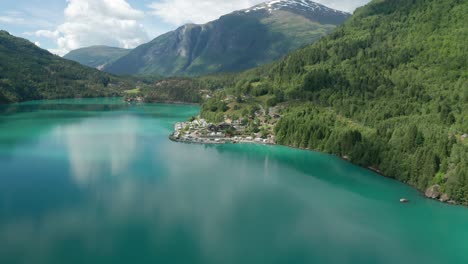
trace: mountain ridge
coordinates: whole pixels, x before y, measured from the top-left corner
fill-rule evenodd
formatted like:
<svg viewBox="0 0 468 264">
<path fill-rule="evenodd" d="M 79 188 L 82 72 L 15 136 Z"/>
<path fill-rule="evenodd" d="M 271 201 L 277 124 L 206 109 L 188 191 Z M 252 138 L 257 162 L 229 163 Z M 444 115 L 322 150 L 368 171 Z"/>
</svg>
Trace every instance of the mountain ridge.
<svg viewBox="0 0 468 264">
<path fill-rule="evenodd" d="M 303 9 L 292 8 L 291 6 L 282 6 L 270 11 L 260 9 L 248 12 L 240 10 L 223 16 L 216 20 L 201 25 L 193 24 L 186 24 L 175 30 L 162 35 L 136 48 L 123 57 L 104 67 L 104 71 L 116 74 L 159 74 L 167 76 L 182 75 L 198 75 L 222 72 L 234 72 L 244 70 L 268 63 L 285 55 L 290 51 L 311 43 L 330 33 L 339 24 L 343 23 L 350 15 L 320 5 L 321 10 L 327 11 L 330 19 L 329 24 L 322 24 L 316 21 L 322 21 L 323 13 L 314 20 L 312 13 L 306 16 Z M 290 4 L 291 0 L 285 0 L 285 2 Z M 293 2 L 303 3 L 298 0 Z"/>
<path fill-rule="evenodd" d="M 285 10 L 292 11 L 299 15 L 302 15 L 311 19 L 315 20 L 320 23 L 326 24 L 330 23 L 335 24 L 344 22 L 340 21 L 330 20 L 326 15 L 329 13 L 337 13 L 348 16 L 352 14 L 351 13 L 331 8 L 321 4 L 315 2 L 310 0 L 271 0 L 257 5 L 253 7 L 238 11 L 239 12 L 249 13 L 262 10 L 266 11 L 270 13 L 274 11 Z M 310 11 L 313 11 L 312 16 Z M 326 16 L 321 16 L 322 13 Z"/>
</svg>

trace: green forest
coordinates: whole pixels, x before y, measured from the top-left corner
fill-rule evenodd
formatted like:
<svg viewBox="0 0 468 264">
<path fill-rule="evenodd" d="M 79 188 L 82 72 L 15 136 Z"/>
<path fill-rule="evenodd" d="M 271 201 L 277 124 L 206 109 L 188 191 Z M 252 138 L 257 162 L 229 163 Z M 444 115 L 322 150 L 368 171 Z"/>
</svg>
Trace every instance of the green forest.
<svg viewBox="0 0 468 264">
<path fill-rule="evenodd" d="M 75 62 L 63 59 L 44 50 L 39 48 L 35 45 L 27 40 L 15 37 L 4 31 L 0 31 L 0 103 L 9 103 L 30 100 L 78 97 L 86 97 L 115 96 L 120 95 L 122 90 L 132 88 L 131 82 L 119 77 L 115 77 L 97 70 L 83 66 Z"/>
<path fill-rule="evenodd" d="M 468 2 L 459 0 L 399 0 L 389 1 L 375 0 L 355 12 L 351 19 L 333 33 L 314 44 L 292 53 L 279 62 L 237 75 L 234 85 L 229 86 L 220 93 L 236 96 L 270 97 L 265 106 L 287 105 L 275 129 L 278 143 L 298 147 L 322 151 L 348 157 L 353 163 L 377 169 L 383 174 L 409 184 L 423 191 L 434 185 L 440 185 L 443 193 L 458 203 L 468 204 L 468 140 L 463 135 L 468 134 L 468 44 L 468 28 L 466 21 Z M 219 116 L 228 109 L 207 107 L 202 107 L 202 115 L 206 117 Z M 204 104 L 215 105 L 215 101 L 211 99 Z"/>
<path fill-rule="evenodd" d="M 202 103 L 206 97 L 214 91 L 220 90 L 234 84 L 233 79 L 234 75 L 230 74 L 205 76 L 197 78 L 175 77 L 166 79 L 158 80 L 148 85 L 143 86 L 141 93 L 137 94 L 140 96 L 144 96 L 146 102 L 175 102 L 198 103 Z M 137 78 L 141 79 L 144 77 L 139 77 Z"/>
</svg>

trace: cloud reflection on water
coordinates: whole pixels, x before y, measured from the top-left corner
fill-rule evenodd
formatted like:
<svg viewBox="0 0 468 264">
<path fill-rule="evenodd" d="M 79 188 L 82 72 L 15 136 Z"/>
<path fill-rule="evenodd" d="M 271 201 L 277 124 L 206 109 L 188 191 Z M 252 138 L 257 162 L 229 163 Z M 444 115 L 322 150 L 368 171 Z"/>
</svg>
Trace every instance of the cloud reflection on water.
<svg viewBox="0 0 468 264">
<path fill-rule="evenodd" d="M 138 118 L 130 116 L 124 116 L 117 119 L 112 119 L 100 118 L 88 119 L 82 122 L 56 128 L 55 135 L 59 138 L 63 138 L 66 150 L 67 150 L 71 169 L 71 174 L 78 184 L 87 184 L 104 175 L 118 175 L 124 172 L 137 156 L 137 138 L 140 124 Z M 112 127 L 112 132 L 107 129 Z"/>
<path fill-rule="evenodd" d="M 46 212 L 37 218 L 29 217 L 0 221 L 0 263 L 13 259 L 20 263 L 97 263 L 106 261 L 110 263 L 130 263 L 138 260 L 142 263 L 315 263 L 400 263 L 403 258 L 410 263 L 437 263 L 442 258 L 428 258 L 423 253 L 426 248 L 405 240 L 410 232 L 409 222 L 411 215 L 399 210 L 399 216 L 391 215 L 394 208 L 370 196 L 360 195 L 355 185 L 343 188 L 346 177 L 332 169 L 342 165 L 324 158 L 313 162 L 303 152 L 294 152 L 299 163 L 292 165 L 279 148 L 245 146 L 225 147 L 178 144 L 156 136 L 148 142 L 141 136 L 147 132 L 146 119 L 126 115 L 118 118 L 93 118 L 77 123 L 56 128 L 46 142 L 53 138 L 66 152 L 70 166 L 70 175 L 83 191 L 82 202 Z M 310 176 L 308 166 L 316 170 L 327 169 L 338 175 L 332 181 Z M 355 177 L 353 182 L 375 186 L 373 181 Z M 136 164 L 144 164 L 143 169 L 135 173 Z"/>
</svg>

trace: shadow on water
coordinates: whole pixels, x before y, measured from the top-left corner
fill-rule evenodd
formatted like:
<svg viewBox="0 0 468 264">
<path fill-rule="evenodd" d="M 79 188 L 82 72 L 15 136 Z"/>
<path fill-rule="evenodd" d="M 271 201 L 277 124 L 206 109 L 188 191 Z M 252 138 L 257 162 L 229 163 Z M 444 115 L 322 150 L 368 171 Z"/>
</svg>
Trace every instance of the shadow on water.
<svg viewBox="0 0 468 264">
<path fill-rule="evenodd" d="M 0 105 L 0 115 L 3 116 L 18 115 L 16 114 L 44 111 L 64 111 L 87 112 L 100 112 L 115 111 L 124 110 L 129 108 L 129 106 L 124 104 L 120 105 L 114 104 L 91 104 L 87 105 L 81 104 L 17 104 L 13 105 Z"/>
<path fill-rule="evenodd" d="M 282 167 L 286 167 L 305 175 L 313 177 L 336 187 L 341 188 L 362 196 L 372 199 L 383 199 L 379 194 L 372 191 L 376 184 L 381 186 L 389 184 L 406 189 L 401 193 L 407 194 L 409 189 L 413 194 L 417 194 L 417 191 L 409 188 L 405 188 L 406 186 L 391 179 L 372 172 L 364 168 L 359 167 L 332 155 L 312 151 L 295 149 L 283 146 L 242 145 L 241 143 L 234 145 L 210 145 L 207 147 L 216 149 L 219 153 L 227 155 L 243 155 L 249 160 L 263 161 L 268 160 L 279 163 Z M 374 186 L 364 191 L 362 190 L 367 186 Z M 396 196 L 394 199 L 398 202 L 401 197 Z M 245 151 L 246 148 L 252 151 Z M 341 175 L 347 175 L 343 178 Z M 362 188 L 355 188 L 358 186 Z"/>
</svg>

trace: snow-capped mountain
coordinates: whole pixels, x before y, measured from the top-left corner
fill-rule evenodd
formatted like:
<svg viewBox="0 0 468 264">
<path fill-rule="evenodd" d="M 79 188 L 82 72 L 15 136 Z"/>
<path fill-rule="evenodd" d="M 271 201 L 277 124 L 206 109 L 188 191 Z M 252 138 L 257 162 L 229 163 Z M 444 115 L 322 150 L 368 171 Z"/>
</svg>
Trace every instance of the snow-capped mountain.
<svg viewBox="0 0 468 264">
<path fill-rule="evenodd" d="M 258 5 L 243 11 L 247 13 L 252 11 L 263 10 L 267 10 L 270 12 L 283 9 L 296 9 L 306 11 L 332 12 L 342 13 L 343 14 L 348 14 L 345 12 L 330 8 L 318 3 L 308 0 L 273 0 Z"/>
<path fill-rule="evenodd" d="M 223 16 L 216 20 L 203 25 L 188 24 L 158 37 L 149 43 L 139 46 L 126 55 L 106 66 L 103 70 L 116 74 L 155 74 L 167 76 L 178 75 L 198 75 L 212 73 L 241 71 L 271 62 L 300 47 L 314 42 L 331 32 L 348 18 L 350 14 L 332 9 L 309 0 L 274 0 L 243 10 L 237 11 Z"/>
<path fill-rule="evenodd" d="M 346 12 L 334 9 L 328 7 L 310 0 L 272 0 L 255 6 L 251 8 L 240 11 L 248 14 L 251 13 L 265 12 L 272 13 L 279 11 L 283 11 L 290 12 L 303 16 L 309 19 L 315 20 L 320 23 L 327 23 L 334 24 L 342 22 L 343 16 L 348 17 L 350 14 Z"/>
</svg>

